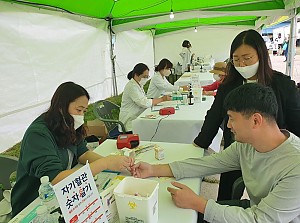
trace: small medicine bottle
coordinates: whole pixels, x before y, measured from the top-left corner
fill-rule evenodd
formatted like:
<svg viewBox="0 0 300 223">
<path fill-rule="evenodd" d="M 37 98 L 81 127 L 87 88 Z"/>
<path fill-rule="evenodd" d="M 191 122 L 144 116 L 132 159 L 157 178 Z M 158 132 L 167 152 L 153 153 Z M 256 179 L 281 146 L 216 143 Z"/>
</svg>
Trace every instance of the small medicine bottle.
<svg viewBox="0 0 300 223">
<path fill-rule="evenodd" d="M 165 155 L 164 157 L 164 152 L 163 148 L 157 147 L 153 150 L 155 150 L 155 157 L 157 160 L 161 160 L 164 159 Z"/>
<path fill-rule="evenodd" d="M 190 91 L 188 97 L 187 96 L 188 105 L 193 105 L 194 103 L 194 97 L 192 93 L 192 91 Z"/>
</svg>

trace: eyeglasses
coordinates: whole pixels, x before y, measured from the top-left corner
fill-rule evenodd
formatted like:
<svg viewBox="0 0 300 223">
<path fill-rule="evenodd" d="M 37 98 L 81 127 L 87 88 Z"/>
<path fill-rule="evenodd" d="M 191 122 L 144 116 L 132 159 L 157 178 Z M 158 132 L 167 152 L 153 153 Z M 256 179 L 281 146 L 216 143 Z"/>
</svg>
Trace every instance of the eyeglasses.
<svg viewBox="0 0 300 223">
<path fill-rule="evenodd" d="M 240 65 L 241 62 L 245 65 L 249 65 L 253 63 L 254 59 L 253 58 L 257 55 L 253 55 L 251 56 L 247 56 L 241 57 L 241 60 L 240 59 L 240 58 L 234 58 L 230 60 L 231 63 L 236 66 L 236 65 Z"/>
</svg>

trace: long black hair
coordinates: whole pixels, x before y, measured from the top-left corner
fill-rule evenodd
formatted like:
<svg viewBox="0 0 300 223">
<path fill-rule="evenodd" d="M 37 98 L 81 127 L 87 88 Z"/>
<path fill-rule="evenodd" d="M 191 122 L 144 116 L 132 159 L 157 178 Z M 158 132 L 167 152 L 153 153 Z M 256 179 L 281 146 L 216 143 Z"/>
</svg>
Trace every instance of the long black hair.
<svg viewBox="0 0 300 223">
<path fill-rule="evenodd" d="M 257 73 L 258 83 L 268 86 L 270 86 L 272 78 L 273 72 L 269 55 L 266 45 L 261 35 L 256 31 L 251 29 L 242 32 L 237 35 L 233 41 L 231 45 L 230 54 L 230 61 L 234 60 L 233 59 L 233 54 L 240 46 L 244 44 L 250 46 L 256 50 L 258 57 L 259 61 L 259 65 Z M 238 79 L 244 78 L 240 74 L 235 68 L 232 62 L 227 64 L 227 75 L 224 80 L 223 85 L 234 81 Z"/>
<path fill-rule="evenodd" d="M 147 65 L 143 63 L 139 63 L 137 64 L 136 64 L 133 70 L 128 73 L 127 77 L 129 80 L 133 78 L 135 74 L 138 76 L 142 75 L 144 72 L 144 71 L 148 70 L 149 72 L 149 69 Z"/>
<path fill-rule="evenodd" d="M 89 101 L 90 97 L 89 94 L 83 87 L 72 82 L 65 82 L 58 87 L 55 92 L 51 100 L 50 108 L 43 115 L 47 126 L 54 136 L 57 143 L 60 147 L 68 146 L 69 145 L 74 144 L 78 142 L 84 138 L 86 134 L 83 126 L 79 127 L 76 131 L 74 128 L 74 121 L 73 117 L 69 114 L 68 110 L 70 103 L 75 101 L 78 98 L 82 96 L 86 96 Z"/>
</svg>

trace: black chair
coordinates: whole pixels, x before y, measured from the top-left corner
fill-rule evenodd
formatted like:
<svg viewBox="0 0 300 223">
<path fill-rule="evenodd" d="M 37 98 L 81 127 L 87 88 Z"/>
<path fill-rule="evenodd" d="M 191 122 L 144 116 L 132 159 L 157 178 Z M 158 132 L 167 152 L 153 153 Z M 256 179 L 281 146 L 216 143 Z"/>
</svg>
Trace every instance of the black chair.
<svg viewBox="0 0 300 223">
<path fill-rule="evenodd" d="M 176 82 L 177 78 L 177 76 L 175 72 L 175 68 L 171 68 L 171 73 L 169 77 L 167 77 L 168 81 L 172 84 L 174 84 Z"/>
<path fill-rule="evenodd" d="M 1 154 L 0 157 L 0 170 L 1 168 L 0 175 L 0 184 L 1 188 L 0 193 L 0 200 L 4 199 L 3 198 L 3 191 L 11 189 L 11 185 L 10 178 L 11 174 L 17 170 L 18 160 L 18 158 L 12 156 L 4 155 Z"/>
<path fill-rule="evenodd" d="M 105 100 L 101 100 L 99 101 L 94 103 L 93 107 L 93 111 L 95 115 L 99 120 L 103 121 L 107 129 L 108 133 L 108 138 L 114 139 L 117 138 L 120 133 L 118 127 L 120 124 L 122 131 L 121 133 L 126 133 L 126 130 L 124 124 L 120 121 L 118 120 L 119 116 L 120 108 L 119 106 L 109 101 Z"/>
<path fill-rule="evenodd" d="M 244 192 L 245 186 L 244 182 L 242 177 L 240 177 L 236 179 L 233 185 L 232 190 L 232 195 L 231 199 L 234 200 L 240 200 Z"/>
</svg>

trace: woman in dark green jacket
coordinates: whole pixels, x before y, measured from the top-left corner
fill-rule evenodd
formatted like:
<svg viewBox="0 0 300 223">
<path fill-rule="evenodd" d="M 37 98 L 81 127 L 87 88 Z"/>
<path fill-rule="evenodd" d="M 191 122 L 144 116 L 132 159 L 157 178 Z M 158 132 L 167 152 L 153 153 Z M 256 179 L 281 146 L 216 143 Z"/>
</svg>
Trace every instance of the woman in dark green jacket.
<svg viewBox="0 0 300 223">
<path fill-rule="evenodd" d="M 227 126 L 228 117 L 223 107 L 223 103 L 226 96 L 231 90 L 245 83 L 253 82 L 272 87 L 276 96 L 279 108 L 278 112 L 277 121 L 278 126 L 282 129 L 286 129 L 300 137 L 300 96 L 295 84 L 289 77 L 271 68 L 271 61 L 264 40 L 258 32 L 254 30 L 248 30 L 242 32 L 236 36 L 231 45 L 230 56 L 230 63 L 227 64 L 227 75 L 223 82 L 218 89 L 214 102 L 207 114 L 203 125 L 201 131 L 195 139 L 194 144 L 203 148 L 208 148 L 224 120 L 224 129 L 223 133 L 224 141 L 224 148 L 228 147 L 234 140 L 232 134 Z M 231 200 L 232 186 L 235 180 L 241 175 L 241 171 L 232 171 L 221 175 L 219 189 L 218 200 Z"/>
<path fill-rule="evenodd" d="M 40 184 L 40 178 L 47 175 L 52 184 L 56 184 L 63 179 L 77 170 L 74 166 L 79 163 L 85 164 L 88 159 L 93 176 L 105 169 L 117 170 L 118 171 L 125 168 L 129 168 L 134 162 L 132 158 L 121 156 L 113 156 L 103 157 L 87 149 L 85 139 L 85 131 L 83 127 L 84 119 L 84 112 L 88 109 L 89 93 L 82 87 L 72 82 L 67 82 L 60 85 L 57 89 L 52 98 L 50 108 L 33 122 L 26 131 L 22 141 L 19 161 L 17 171 L 17 179 L 12 191 L 12 199 L 13 217 L 17 214 L 35 199 L 38 197 L 38 191 Z"/>
</svg>

